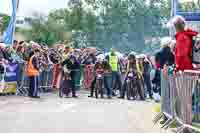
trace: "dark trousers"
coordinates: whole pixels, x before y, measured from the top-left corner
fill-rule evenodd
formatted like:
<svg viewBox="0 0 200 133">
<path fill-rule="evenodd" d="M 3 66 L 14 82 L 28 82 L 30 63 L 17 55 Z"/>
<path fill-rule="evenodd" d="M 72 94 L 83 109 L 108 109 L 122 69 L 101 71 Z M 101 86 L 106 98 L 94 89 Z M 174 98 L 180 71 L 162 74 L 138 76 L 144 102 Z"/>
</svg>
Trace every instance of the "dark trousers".
<svg viewBox="0 0 200 133">
<path fill-rule="evenodd" d="M 63 79 L 61 83 L 61 88 L 64 94 L 66 94 L 68 96 L 71 91 L 72 86 L 71 88 L 72 85 L 71 80 L 65 79 Z"/>
<path fill-rule="evenodd" d="M 29 95 L 28 93 L 29 96 L 34 97 L 38 96 L 39 84 L 39 80 L 38 76 L 32 76 L 30 77 L 29 78 L 29 82 L 30 80 L 29 87 Z"/>
<path fill-rule="evenodd" d="M 120 95 L 121 97 L 125 97 L 126 87 L 127 89 L 126 79 L 123 84 L 122 89 L 120 91 Z"/>
<path fill-rule="evenodd" d="M 150 97 L 152 97 L 152 88 L 150 79 L 150 75 L 148 74 L 144 74 L 143 76 L 144 78 L 144 82 L 147 88 L 147 90 L 149 94 Z"/>
<path fill-rule="evenodd" d="M 76 85 L 75 79 L 76 79 L 75 75 L 76 76 L 74 72 L 72 72 L 71 77 L 72 78 L 71 83 L 72 92 L 72 96 L 76 96 L 76 88 L 77 90 L 75 83 Z"/>
<path fill-rule="evenodd" d="M 90 96 L 93 97 L 93 95 L 95 88 L 96 81 L 96 77 L 95 77 L 91 84 L 91 86 L 90 90 L 91 88 L 90 92 Z"/>
</svg>

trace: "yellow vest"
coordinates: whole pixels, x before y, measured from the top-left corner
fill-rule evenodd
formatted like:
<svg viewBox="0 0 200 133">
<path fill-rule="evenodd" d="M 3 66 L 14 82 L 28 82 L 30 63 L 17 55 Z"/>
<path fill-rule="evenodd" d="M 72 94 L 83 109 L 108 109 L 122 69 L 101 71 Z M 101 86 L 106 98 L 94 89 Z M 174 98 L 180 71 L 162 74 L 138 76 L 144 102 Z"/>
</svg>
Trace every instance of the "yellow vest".
<svg viewBox="0 0 200 133">
<path fill-rule="evenodd" d="M 115 56 L 110 55 L 109 58 L 109 63 L 111 67 L 112 71 L 118 71 L 118 58 L 119 57 Z"/>
<path fill-rule="evenodd" d="M 139 77 L 141 80 L 143 73 L 143 66 L 140 67 L 140 64 L 137 63 L 136 65 L 138 73 L 139 73 Z"/>
</svg>

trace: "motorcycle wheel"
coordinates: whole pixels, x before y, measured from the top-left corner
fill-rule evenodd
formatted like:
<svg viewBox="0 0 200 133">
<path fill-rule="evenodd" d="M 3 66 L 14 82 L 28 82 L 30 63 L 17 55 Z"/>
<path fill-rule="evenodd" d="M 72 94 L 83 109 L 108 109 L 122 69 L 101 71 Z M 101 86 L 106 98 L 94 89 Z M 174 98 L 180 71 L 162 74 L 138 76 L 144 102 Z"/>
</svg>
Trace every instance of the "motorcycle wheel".
<svg viewBox="0 0 200 133">
<path fill-rule="evenodd" d="M 95 96 L 98 100 L 99 90 L 99 80 L 96 81 L 95 92 Z"/>
<path fill-rule="evenodd" d="M 127 83 L 127 92 L 126 90 L 127 94 L 127 100 L 130 100 L 131 98 L 131 82 L 129 80 Z"/>
<path fill-rule="evenodd" d="M 59 89 L 59 97 L 62 98 L 63 98 L 63 89 Z"/>
</svg>

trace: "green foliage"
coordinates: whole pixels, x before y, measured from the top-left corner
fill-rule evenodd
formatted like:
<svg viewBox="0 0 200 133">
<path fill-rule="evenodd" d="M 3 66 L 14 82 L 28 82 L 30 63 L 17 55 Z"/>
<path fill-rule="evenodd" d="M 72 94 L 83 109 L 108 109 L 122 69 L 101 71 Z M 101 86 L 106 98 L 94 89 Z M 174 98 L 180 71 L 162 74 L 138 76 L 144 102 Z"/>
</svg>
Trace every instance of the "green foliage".
<svg viewBox="0 0 200 133">
<path fill-rule="evenodd" d="M 0 32 L 3 33 L 5 31 L 9 24 L 10 18 L 10 16 L 4 14 L 0 14 L 0 19 L 1 17 L 0 24 Z"/>
<path fill-rule="evenodd" d="M 118 49 L 124 51 L 130 51 L 134 50 L 136 51 L 151 50 L 152 47 L 145 41 L 150 38 L 152 44 L 156 44 L 152 41 L 156 39 L 154 38 L 159 38 L 163 36 L 168 35 L 168 30 L 163 27 L 163 24 L 169 19 L 170 15 L 170 5 L 169 1 L 163 0 L 69 0 L 68 4 L 65 9 L 61 9 L 51 12 L 46 18 L 43 16 L 36 16 L 32 23 L 32 30 L 28 33 L 26 33 L 29 39 L 36 40 L 34 41 L 44 42 L 48 44 L 52 44 L 58 41 L 64 41 L 67 39 L 73 43 L 75 47 L 91 46 L 95 46 L 101 48 L 108 49 L 114 46 Z M 71 33 L 71 39 L 67 38 L 63 35 L 66 33 Z"/>
<path fill-rule="evenodd" d="M 33 40 L 40 43 L 45 43 L 49 45 L 51 45 L 59 41 L 63 41 L 65 40 L 64 36 L 65 36 L 64 26 L 57 22 L 52 20 L 51 17 L 47 18 L 45 16 L 41 15 L 35 14 L 34 18 L 30 20 L 32 28 L 31 30 L 24 30 L 23 33 L 26 37 L 29 40 Z"/>
<path fill-rule="evenodd" d="M 184 2 L 186 3 L 182 3 L 178 5 L 180 10 L 186 12 L 188 12 L 200 10 L 200 5 L 198 3 L 192 2 Z"/>
</svg>

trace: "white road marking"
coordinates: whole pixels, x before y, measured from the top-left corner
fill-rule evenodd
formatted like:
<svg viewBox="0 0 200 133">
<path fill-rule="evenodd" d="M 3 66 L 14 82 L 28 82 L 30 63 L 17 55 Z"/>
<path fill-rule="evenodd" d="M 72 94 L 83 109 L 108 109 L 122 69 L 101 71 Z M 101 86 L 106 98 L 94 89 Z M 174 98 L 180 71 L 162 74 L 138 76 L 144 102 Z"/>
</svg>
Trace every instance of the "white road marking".
<svg viewBox="0 0 200 133">
<path fill-rule="evenodd" d="M 61 104 L 60 104 L 58 108 L 57 108 L 55 112 L 63 112 L 71 108 L 76 106 L 78 104 L 72 103 L 68 104 L 68 103 L 63 104 L 65 103 Z"/>
</svg>

